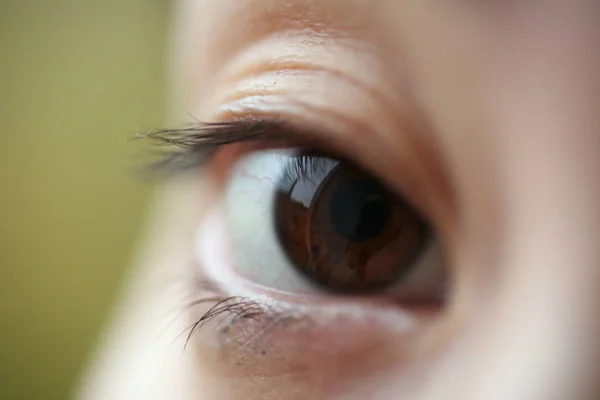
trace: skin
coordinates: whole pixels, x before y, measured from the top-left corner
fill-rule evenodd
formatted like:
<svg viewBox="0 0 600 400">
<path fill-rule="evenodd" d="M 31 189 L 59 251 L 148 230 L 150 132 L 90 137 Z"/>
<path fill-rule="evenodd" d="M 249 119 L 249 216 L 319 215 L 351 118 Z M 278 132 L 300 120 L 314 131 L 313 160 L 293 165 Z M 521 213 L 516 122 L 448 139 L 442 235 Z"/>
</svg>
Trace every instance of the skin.
<svg viewBox="0 0 600 400">
<path fill-rule="evenodd" d="M 194 260 L 195 236 L 199 228 L 218 238 L 220 229 L 213 210 L 225 181 L 219 178 L 211 192 L 201 176 L 180 178 L 165 188 L 150 239 L 118 315 L 79 395 L 85 399 L 424 399 L 522 399 L 526 400 L 597 399 L 600 393 L 596 372 L 600 370 L 600 245 L 600 112 L 600 2 L 580 0 L 517 1 L 267 0 L 197 0 L 179 4 L 175 34 L 175 110 L 208 121 L 227 119 L 233 112 L 258 116 L 280 115 L 300 125 L 323 127 L 320 140 L 366 168 L 391 187 L 403 191 L 431 220 L 445 244 L 452 284 L 452 298 L 439 309 L 425 311 L 408 307 L 382 310 L 366 302 L 319 299 L 306 302 L 313 324 L 295 322 L 250 340 L 251 324 L 232 334 L 250 345 L 224 345 L 218 333 L 206 331 L 193 337 L 184 353 L 175 338 L 202 310 L 188 309 L 173 323 L 167 324 L 173 309 L 181 308 L 181 293 L 190 290 L 190 260 Z M 219 165 L 212 171 L 219 177 L 225 175 Z M 273 295 L 276 303 L 290 300 Z"/>
</svg>

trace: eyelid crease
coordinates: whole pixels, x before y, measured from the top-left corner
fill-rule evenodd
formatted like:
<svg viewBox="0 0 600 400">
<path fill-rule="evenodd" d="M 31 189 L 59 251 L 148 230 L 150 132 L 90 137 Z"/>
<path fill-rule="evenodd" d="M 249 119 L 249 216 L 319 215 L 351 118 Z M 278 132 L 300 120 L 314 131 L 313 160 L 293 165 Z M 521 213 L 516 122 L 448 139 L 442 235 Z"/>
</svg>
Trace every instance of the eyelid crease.
<svg viewBox="0 0 600 400">
<path fill-rule="evenodd" d="M 340 67 L 317 65 L 307 62 L 292 60 L 285 61 L 275 60 L 261 62 L 249 68 L 244 69 L 242 73 L 229 77 L 225 88 L 230 89 L 224 91 L 219 100 L 223 103 L 236 101 L 251 94 L 262 94 L 280 91 L 282 82 L 285 88 L 286 79 L 298 77 L 317 77 L 324 82 L 328 79 L 336 79 L 351 87 L 360 89 L 366 96 L 370 96 L 380 106 L 390 110 L 392 109 L 391 105 L 398 104 L 398 99 L 394 98 L 371 82 L 366 81 L 365 77 L 359 77 L 346 71 Z M 270 82 L 267 86 L 264 82 Z"/>
</svg>

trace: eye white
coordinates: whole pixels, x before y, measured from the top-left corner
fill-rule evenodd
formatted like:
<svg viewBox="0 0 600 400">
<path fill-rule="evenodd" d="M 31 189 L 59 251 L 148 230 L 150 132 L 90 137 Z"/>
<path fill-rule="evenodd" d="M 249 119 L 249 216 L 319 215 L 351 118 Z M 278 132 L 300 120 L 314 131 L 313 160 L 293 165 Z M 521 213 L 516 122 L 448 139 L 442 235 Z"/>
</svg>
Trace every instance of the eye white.
<svg viewBox="0 0 600 400">
<path fill-rule="evenodd" d="M 274 223 L 275 195 L 278 183 L 294 152 L 273 150 L 249 154 L 237 162 L 233 169 L 223 203 L 226 227 L 236 271 L 243 277 L 256 283 L 277 290 L 302 293 L 315 291 L 290 263 L 280 243 L 274 228 Z"/>
</svg>

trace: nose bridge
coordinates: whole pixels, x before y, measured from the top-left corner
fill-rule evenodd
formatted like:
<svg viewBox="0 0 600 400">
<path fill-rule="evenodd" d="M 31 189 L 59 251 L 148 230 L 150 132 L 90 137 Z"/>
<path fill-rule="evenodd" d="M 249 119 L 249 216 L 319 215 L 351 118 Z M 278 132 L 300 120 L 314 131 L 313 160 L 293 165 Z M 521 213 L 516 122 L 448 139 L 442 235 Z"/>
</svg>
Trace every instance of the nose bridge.
<svg viewBox="0 0 600 400">
<path fill-rule="evenodd" d="M 503 218 L 502 249 L 498 266 L 503 271 L 497 303 L 489 321 L 495 331 L 489 333 L 490 345 L 501 351 L 496 367 L 497 375 L 488 377 L 500 383 L 504 378 L 504 398 L 537 399 L 596 398 L 600 395 L 596 376 L 600 370 L 600 197 L 600 77 L 597 72 L 597 49 L 585 48 L 569 51 L 569 46 L 586 46 L 589 37 L 568 32 L 572 38 L 559 37 L 549 28 L 538 28 L 532 44 L 538 43 L 541 47 L 529 46 L 496 82 L 505 86 L 494 91 L 495 95 L 490 104 L 495 119 L 497 153 L 502 172 L 498 174 Z M 557 39 L 554 49 L 544 40 Z"/>
<path fill-rule="evenodd" d="M 497 290 L 494 300 L 469 338 L 475 345 L 466 350 L 477 369 L 478 398 L 535 400 L 600 399 L 599 371 L 600 364 L 600 73 L 599 30 L 586 15 L 560 15 L 550 13 L 522 21 L 499 45 L 497 58 L 493 62 L 502 63 L 502 68 L 494 68 L 487 81 L 489 93 L 486 103 L 492 131 L 495 162 L 498 166 L 498 211 L 502 216 L 501 249 L 495 267 L 502 271 L 495 285 Z"/>
<path fill-rule="evenodd" d="M 588 151 L 577 151 L 566 143 L 561 147 L 557 136 L 556 142 L 540 148 L 538 155 L 522 155 L 529 158 L 521 164 L 513 159 L 514 164 L 523 166 L 511 174 L 506 189 L 506 209 L 503 241 L 504 245 L 499 266 L 503 271 L 504 280 L 500 284 L 495 320 L 492 325 L 505 324 L 498 332 L 503 332 L 503 337 L 496 336 L 500 348 L 504 348 L 505 370 L 507 377 L 521 369 L 521 378 L 528 381 L 533 394 L 553 388 L 547 395 L 551 398 L 561 399 L 580 391 L 581 398 L 597 398 L 594 379 L 599 367 L 598 357 L 600 346 L 600 274 L 600 255 L 598 249 L 600 234 L 600 217 L 598 213 L 600 202 L 598 185 L 600 181 L 589 167 L 596 162 L 585 158 Z M 512 378 L 518 380 L 519 374 Z"/>
<path fill-rule="evenodd" d="M 487 393 L 486 398 L 514 398 L 531 400 L 552 399 L 597 399 L 600 395 L 597 379 L 600 368 L 600 226 L 599 168 L 597 159 L 583 159 L 591 156 L 589 149 L 576 150 L 582 143 L 567 143 L 566 135 L 562 146 L 558 136 L 555 142 L 540 149 L 538 155 L 523 154 L 525 146 L 520 150 L 514 149 L 512 157 L 514 173 L 508 175 L 506 185 L 502 191 L 505 195 L 506 218 L 502 240 L 504 244 L 497 266 L 501 271 L 496 300 L 486 312 L 478 340 L 482 341 L 482 353 L 473 355 L 477 359 L 482 355 L 487 365 L 482 369 L 481 386 Z"/>
<path fill-rule="evenodd" d="M 495 104 L 496 127 L 504 133 L 496 135 L 496 160 L 499 166 L 497 192 L 501 198 L 498 205 L 503 221 L 498 240 L 501 244 L 494 267 L 499 271 L 490 299 L 481 299 L 489 304 L 476 310 L 476 326 L 469 326 L 467 338 L 458 346 L 460 363 L 469 366 L 464 398 L 537 400 L 600 399 L 599 371 L 600 364 L 600 115 L 590 104 L 600 105 L 599 97 L 594 98 L 591 92 L 575 90 L 564 80 L 557 86 L 532 87 L 532 81 L 519 83 L 532 89 L 516 100 L 514 96 L 498 97 Z M 568 77 L 573 84 L 579 77 Z"/>
<path fill-rule="evenodd" d="M 598 304 L 600 257 L 600 73 L 600 53 L 596 38 L 600 38 L 600 29 L 587 26 L 595 20 L 576 13 L 563 16 L 550 13 L 527 21 L 522 37 L 523 45 L 510 43 L 509 48 L 516 49 L 513 62 L 496 81 L 503 85 L 490 100 L 490 115 L 495 115 L 495 137 L 502 172 L 498 174 L 504 223 L 502 264 L 514 286 L 510 286 L 510 293 L 540 290 L 537 298 L 542 306 L 555 300 L 555 314 L 565 310 L 574 319 L 580 310 L 592 312 L 591 305 Z"/>
</svg>

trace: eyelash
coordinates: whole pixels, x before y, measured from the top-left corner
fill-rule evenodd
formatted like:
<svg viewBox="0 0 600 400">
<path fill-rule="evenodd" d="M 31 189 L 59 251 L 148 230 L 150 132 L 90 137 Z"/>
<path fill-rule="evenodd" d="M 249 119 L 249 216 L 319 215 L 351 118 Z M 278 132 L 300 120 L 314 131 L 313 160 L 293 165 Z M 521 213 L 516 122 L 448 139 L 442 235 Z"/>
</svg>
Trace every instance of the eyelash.
<svg viewBox="0 0 600 400">
<path fill-rule="evenodd" d="M 148 139 L 160 146 L 168 146 L 172 148 L 161 154 L 162 158 L 151 166 L 151 170 L 158 171 L 177 172 L 205 166 L 216 152 L 224 146 L 239 143 L 252 143 L 260 147 L 310 147 L 316 144 L 303 137 L 293 128 L 276 118 L 270 119 L 240 118 L 234 121 L 210 123 L 198 121 L 189 127 L 177 129 L 163 129 L 137 135 L 139 139 Z M 286 138 L 282 138 L 281 131 L 288 134 Z"/>
<path fill-rule="evenodd" d="M 328 155 L 318 148 L 319 144 L 306 139 L 295 129 L 289 126 L 279 119 L 240 118 L 229 122 L 208 123 L 197 121 L 189 127 L 177 129 L 163 129 L 137 135 L 138 138 L 152 140 L 158 146 L 171 148 L 162 153 L 162 158 L 150 166 L 151 171 L 174 173 L 202 167 L 208 164 L 216 152 L 224 146 L 240 143 L 251 143 L 260 148 L 291 147 L 310 149 L 312 154 Z M 293 315 L 283 308 L 271 306 L 264 302 L 241 296 L 229 296 L 210 281 L 195 277 L 194 295 L 200 293 L 199 297 L 183 306 L 187 310 L 200 305 L 211 306 L 178 336 L 185 336 L 183 351 L 187 348 L 191 337 L 212 321 L 218 321 L 218 329 L 222 338 L 226 338 L 232 327 L 243 321 L 253 321 L 264 320 L 266 328 L 291 318 L 295 320 L 310 317 L 295 310 Z M 288 172 L 295 172 L 308 179 L 319 165 L 313 157 L 303 155 L 296 158 Z M 282 138 L 281 132 L 287 133 L 287 138 Z"/>
<path fill-rule="evenodd" d="M 182 334 L 187 333 L 183 349 L 186 349 L 192 336 L 210 322 L 224 316 L 225 318 L 219 322 L 221 327 L 220 331 L 225 334 L 230 330 L 232 326 L 242 320 L 255 319 L 262 315 L 271 315 L 265 311 L 265 305 L 248 298 L 237 296 L 233 296 L 225 297 L 218 299 L 212 297 L 206 298 L 202 298 L 194 302 L 190 307 L 197 304 L 214 303 L 203 315 L 187 328 Z"/>
<path fill-rule="evenodd" d="M 248 342 L 259 343 L 261 338 L 269 334 L 269 329 L 276 326 L 292 322 L 311 322 L 311 316 L 309 312 L 296 309 L 290 309 L 278 304 L 269 304 L 269 302 L 242 296 L 230 296 L 226 294 L 211 281 L 201 278 L 196 278 L 193 288 L 195 297 L 199 292 L 200 296 L 191 301 L 186 303 L 170 323 L 174 322 L 177 317 L 183 312 L 191 310 L 193 307 L 203 305 L 209 308 L 196 320 L 176 336 L 175 340 L 185 336 L 182 351 L 186 350 L 192 337 L 199 332 L 207 325 L 212 322 L 216 323 L 214 330 L 219 333 L 220 343 L 224 346 L 234 344 L 239 337 L 232 333 L 238 326 L 244 341 L 241 346 Z M 251 328 L 250 323 L 256 323 L 255 327 Z"/>
</svg>

